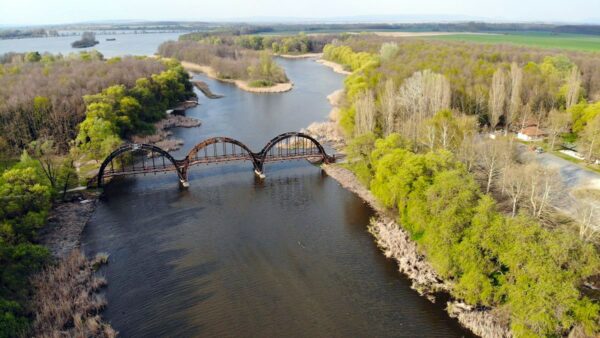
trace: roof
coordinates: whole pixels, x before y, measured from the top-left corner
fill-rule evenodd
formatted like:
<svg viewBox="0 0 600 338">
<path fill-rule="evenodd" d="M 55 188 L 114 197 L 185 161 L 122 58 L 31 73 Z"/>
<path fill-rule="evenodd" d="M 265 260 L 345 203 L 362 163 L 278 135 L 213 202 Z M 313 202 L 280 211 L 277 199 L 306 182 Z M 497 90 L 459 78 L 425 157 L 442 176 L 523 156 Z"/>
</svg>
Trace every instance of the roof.
<svg viewBox="0 0 600 338">
<path fill-rule="evenodd" d="M 519 133 L 522 134 L 532 137 L 533 137 L 543 136 L 547 134 L 542 130 L 540 129 L 536 126 L 530 126 L 520 130 Z"/>
</svg>

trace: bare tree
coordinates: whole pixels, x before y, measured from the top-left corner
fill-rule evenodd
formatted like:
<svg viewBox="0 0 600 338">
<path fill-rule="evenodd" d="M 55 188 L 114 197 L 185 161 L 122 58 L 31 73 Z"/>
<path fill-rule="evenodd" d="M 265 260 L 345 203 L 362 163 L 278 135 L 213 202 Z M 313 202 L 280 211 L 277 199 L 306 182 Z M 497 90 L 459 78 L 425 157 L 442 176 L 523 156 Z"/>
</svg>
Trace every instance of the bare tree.
<svg viewBox="0 0 600 338">
<path fill-rule="evenodd" d="M 522 88 L 523 72 L 522 70 L 514 61 L 511 65 L 511 69 L 510 73 L 511 77 L 510 104 L 505 116 L 505 135 L 508 134 L 508 130 L 510 125 L 518 114 L 521 106 L 521 94 Z"/>
<path fill-rule="evenodd" d="M 527 181 L 525 175 L 523 175 L 523 168 L 519 165 L 510 165 L 504 170 L 503 174 L 505 177 L 503 178 L 504 190 L 506 194 L 510 197 L 512 206 L 512 217 L 516 216 L 517 207 L 521 201 L 526 190 Z"/>
<path fill-rule="evenodd" d="M 371 91 L 362 92 L 356 101 L 355 106 L 356 115 L 355 116 L 355 134 L 360 135 L 368 133 L 373 132 L 375 128 L 376 114 L 376 109 L 373 94 Z"/>
<path fill-rule="evenodd" d="M 578 103 L 581 90 L 582 79 L 581 74 L 577 66 L 573 66 L 570 74 L 567 80 L 567 91 L 565 96 L 565 100 L 566 108 L 569 108 L 574 105 Z"/>
<path fill-rule="evenodd" d="M 542 217 L 543 214 L 547 207 L 554 201 L 556 193 L 561 189 L 562 185 L 558 171 L 553 168 L 541 165 L 536 162 L 530 162 L 525 168 L 524 173 L 527 177 L 527 186 L 529 197 L 529 201 L 532 215 L 538 218 Z"/>
<path fill-rule="evenodd" d="M 558 136 L 562 133 L 567 131 L 571 116 L 566 112 L 554 109 L 548 114 L 547 125 L 547 130 L 550 136 L 551 141 L 550 148 L 552 150 L 554 149 L 555 143 Z"/>
<path fill-rule="evenodd" d="M 404 81 L 398 92 L 399 118 L 402 123 L 401 134 L 410 139 L 417 142 L 418 135 L 424 120 L 431 117 L 436 113 L 442 110 L 450 107 L 451 100 L 450 83 L 443 75 L 434 73 L 428 70 L 415 72 L 412 76 Z"/>
<path fill-rule="evenodd" d="M 585 241 L 594 242 L 598 241 L 600 238 L 600 208 L 596 204 L 592 203 L 583 202 L 579 201 L 577 205 L 577 209 L 576 218 L 578 222 L 579 226 L 579 234 L 581 239 Z"/>
<path fill-rule="evenodd" d="M 485 175 L 486 187 L 486 193 L 490 193 L 494 181 L 502 172 L 504 155 L 503 157 L 503 152 L 506 146 L 506 142 L 499 140 L 485 139 L 477 144 L 477 155 L 480 167 L 481 167 Z"/>
<path fill-rule="evenodd" d="M 504 69 L 498 68 L 494 74 L 492 80 L 492 84 L 490 88 L 489 101 L 489 110 L 490 126 L 493 132 L 495 129 L 499 122 L 500 117 L 505 113 L 507 97 L 508 83 L 507 79 L 507 75 Z"/>
<path fill-rule="evenodd" d="M 467 170 L 471 171 L 474 164 L 477 158 L 477 152 L 476 145 L 479 140 L 477 140 L 478 134 L 477 132 L 478 126 L 477 120 L 475 116 L 459 115 L 458 120 L 458 124 L 461 131 L 462 140 L 457 150 L 457 157 L 467 166 Z"/>
<path fill-rule="evenodd" d="M 396 131 L 396 118 L 398 106 L 396 95 L 397 94 L 395 86 L 393 80 L 389 79 L 385 82 L 385 84 L 380 96 L 382 118 L 382 122 L 384 135 L 386 136 Z"/>
<path fill-rule="evenodd" d="M 600 113 L 592 119 L 592 120 L 588 122 L 580 136 L 579 143 L 580 147 L 585 150 L 585 156 L 588 162 L 592 162 L 594 158 L 594 155 L 600 156 Z"/>
</svg>

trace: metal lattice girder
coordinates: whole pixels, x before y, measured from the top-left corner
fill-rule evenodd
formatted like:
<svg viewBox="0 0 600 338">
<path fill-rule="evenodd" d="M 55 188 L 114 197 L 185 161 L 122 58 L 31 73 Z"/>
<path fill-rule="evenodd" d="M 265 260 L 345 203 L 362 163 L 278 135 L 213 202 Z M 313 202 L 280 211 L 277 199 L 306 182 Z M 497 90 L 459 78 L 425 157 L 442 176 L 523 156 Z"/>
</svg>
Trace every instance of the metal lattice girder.
<svg viewBox="0 0 600 338">
<path fill-rule="evenodd" d="M 128 144 L 120 147 L 111 153 L 103 162 L 99 170 L 97 178 L 98 187 L 102 186 L 104 177 L 110 177 L 152 173 L 172 171 L 176 171 L 181 182 L 187 184 L 187 174 L 189 167 L 193 165 L 245 160 L 252 162 L 255 172 L 262 174 L 264 163 L 278 161 L 304 159 L 312 160 L 316 158 L 325 163 L 335 162 L 335 157 L 327 155 L 322 145 L 312 137 L 306 134 L 297 132 L 289 132 L 277 136 L 270 140 L 260 152 L 256 153 L 240 141 L 226 137 L 215 137 L 207 139 L 193 147 L 183 160 L 176 160 L 166 151 L 154 145 L 142 144 Z M 130 169 L 122 165 L 120 169 L 114 169 L 113 161 L 124 154 L 139 152 L 143 151 L 149 153 L 148 162 L 143 156 L 141 166 L 136 167 L 133 161 Z M 162 157 L 162 161 L 155 161 L 156 154 Z M 106 169 L 110 164 L 110 170 Z"/>
</svg>

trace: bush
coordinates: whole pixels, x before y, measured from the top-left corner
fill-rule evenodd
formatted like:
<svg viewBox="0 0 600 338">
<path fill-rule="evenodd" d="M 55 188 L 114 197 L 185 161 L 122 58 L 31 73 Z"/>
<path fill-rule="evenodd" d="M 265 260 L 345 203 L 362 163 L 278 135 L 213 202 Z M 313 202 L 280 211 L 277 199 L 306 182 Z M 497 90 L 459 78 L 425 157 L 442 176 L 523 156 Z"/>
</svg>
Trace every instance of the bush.
<svg viewBox="0 0 600 338">
<path fill-rule="evenodd" d="M 270 87 L 274 85 L 275 84 L 271 81 L 267 80 L 255 80 L 250 82 L 249 81 L 249 86 L 252 87 Z"/>
</svg>

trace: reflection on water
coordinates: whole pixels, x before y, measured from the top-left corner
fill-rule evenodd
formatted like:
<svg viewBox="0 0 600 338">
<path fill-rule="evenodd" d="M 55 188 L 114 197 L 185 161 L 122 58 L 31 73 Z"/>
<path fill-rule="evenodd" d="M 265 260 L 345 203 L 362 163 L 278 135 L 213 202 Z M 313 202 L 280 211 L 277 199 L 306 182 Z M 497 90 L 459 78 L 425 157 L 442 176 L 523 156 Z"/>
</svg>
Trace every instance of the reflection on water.
<svg viewBox="0 0 600 338">
<path fill-rule="evenodd" d="M 85 249 L 91 252 L 105 251 L 112 255 L 105 271 L 109 284 L 107 293 L 109 304 L 104 314 L 124 337 L 174 336 L 246 336 L 267 337 L 290 336 L 403 336 L 407 337 L 468 336 L 443 310 L 441 305 L 433 305 L 409 288 L 410 283 L 399 274 L 395 265 L 380 254 L 366 228 L 373 210 L 306 161 L 266 164 L 266 180 L 256 180 L 250 163 L 198 166 L 190 171 L 190 188 L 186 191 L 179 190 L 176 176 L 172 173 L 125 179 L 110 185 L 84 233 Z M 175 136 L 185 139 L 186 145 L 175 157 L 181 157 L 197 142 L 210 136 L 232 136 L 258 150 L 272 137 L 282 132 L 298 130 L 313 121 L 324 119 L 330 109 L 325 96 L 342 85 L 342 77 L 309 60 L 281 61 L 296 86 L 292 92 L 279 95 L 258 95 L 241 92 L 234 87 L 204 78 L 215 93 L 227 95 L 218 101 L 201 98 L 201 105 L 189 111 L 188 115 L 201 119 L 204 125 L 198 128 L 176 130 Z"/>
</svg>

